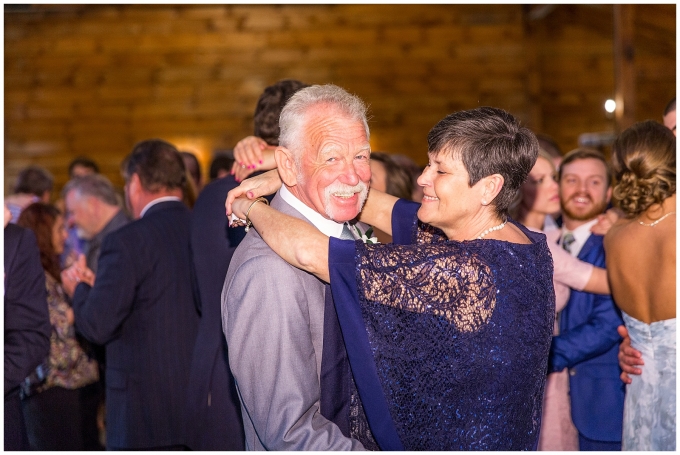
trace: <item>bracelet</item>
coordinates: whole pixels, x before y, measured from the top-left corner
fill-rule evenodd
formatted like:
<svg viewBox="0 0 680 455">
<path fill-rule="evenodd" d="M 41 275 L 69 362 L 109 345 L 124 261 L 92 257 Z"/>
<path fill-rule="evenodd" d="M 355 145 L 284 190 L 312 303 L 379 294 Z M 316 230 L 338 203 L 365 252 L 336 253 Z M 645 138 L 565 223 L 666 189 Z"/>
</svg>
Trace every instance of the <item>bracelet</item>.
<svg viewBox="0 0 680 455">
<path fill-rule="evenodd" d="M 265 198 L 263 197 L 259 197 L 253 201 L 246 212 L 245 217 L 246 224 L 245 229 L 246 233 L 252 225 L 252 223 L 249 219 L 249 214 L 254 205 L 258 202 L 261 202 L 267 204 L 265 205 L 269 205 L 269 201 Z"/>
</svg>

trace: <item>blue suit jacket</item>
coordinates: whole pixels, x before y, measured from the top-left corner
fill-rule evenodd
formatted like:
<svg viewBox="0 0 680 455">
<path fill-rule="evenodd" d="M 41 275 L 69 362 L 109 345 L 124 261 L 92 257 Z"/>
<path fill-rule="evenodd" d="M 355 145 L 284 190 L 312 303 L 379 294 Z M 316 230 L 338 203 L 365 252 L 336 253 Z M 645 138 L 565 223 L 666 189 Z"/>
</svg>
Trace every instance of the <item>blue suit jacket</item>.
<svg viewBox="0 0 680 455">
<path fill-rule="evenodd" d="M 49 355 L 51 330 L 47 301 L 44 270 L 41 264 L 40 255 L 35 236 L 32 231 L 10 223 L 4 230 L 4 391 L 5 395 L 4 418 L 4 450 L 28 450 L 28 442 L 21 409 L 19 394 L 19 384 Z"/>
<path fill-rule="evenodd" d="M 81 283 L 76 289 L 73 299 L 76 329 L 89 341 L 106 346 L 106 394 L 107 448 L 128 449 L 185 445 L 185 426 L 192 423 L 186 417 L 186 394 L 190 365 L 198 324 L 198 315 L 194 299 L 189 241 L 190 212 L 182 202 L 170 201 L 153 205 L 143 217 L 107 235 L 102 243 L 97 275 L 94 287 Z"/>
<path fill-rule="evenodd" d="M 621 441 L 622 432 L 623 405 L 625 389 L 619 377 L 621 371 L 618 364 L 618 349 L 621 339 L 617 332 L 617 327 L 623 324 L 620 312 L 609 295 L 601 295 L 572 290 L 567 304 L 560 317 L 560 335 L 553 337 L 550 354 L 550 371 L 559 371 L 569 367 L 571 407 L 572 419 L 578 431 L 589 439 L 612 442 Z M 577 258 L 600 267 L 605 267 L 605 257 L 602 236 L 591 234 Z"/>
<path fill-rule="evenodd" d="M 240 405 L 233 378 L 228 363 L 228 354 L 226 341 L 222 331 L 221 312 L 221 294 L 230 261 L 236 246 L 230 243 L 230 231 L 224 205 L 228 191 L 239 185 L 231 175 L 210 183 L 203 189 L 194 205 L 191 224 L 191 246 L 195 273 L 199 295 L 199 307 L 201 314 L 196 345 L 193 354 L 188 391 L 188 414 L 191 424 L 188 429 L 188 446 L 194 450 L 245 450 L 244 433 Z"/>
</svg>

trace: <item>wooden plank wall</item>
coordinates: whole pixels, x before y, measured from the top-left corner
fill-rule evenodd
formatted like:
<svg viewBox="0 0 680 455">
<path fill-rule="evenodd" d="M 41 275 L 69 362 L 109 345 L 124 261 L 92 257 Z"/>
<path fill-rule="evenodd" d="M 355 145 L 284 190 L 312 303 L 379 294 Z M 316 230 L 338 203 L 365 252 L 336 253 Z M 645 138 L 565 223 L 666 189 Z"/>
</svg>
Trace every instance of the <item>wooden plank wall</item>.
<svg viewBox="0 0 680 455">
<path fill-rule="evenodd" d="M 612 21 L 611 6 L 559 5 L 544 19 L 528 21 L 527 8 L 519 5 L 46 5 L 5 7 L 5 120 L 4 161 L 5 193 L 12 186 L 19 170 L 29 164 L 41 164 L 54 174 L 58 191 L 67 179 L 67 164 L 80 154 L 94 158 L 116 185 L 123 185 L 117 166 L 136 141 L 159 136 L 198 154 L 205 169 L 215 148 L 229 148 L 252 131 L 252 110 L 263 88 L 282 78 L 295 78 L 310 83 L 335 83 L 362 97 L 370 106 L 371 148 L 410 156 L 422 165 L 426 162 L 426 134 L 448 112 L 491 104 L 508 110 L 532 127 L 554 137 L 565 151 L 573 147 L 579 133 L 614 129 L 614 124 L 603 115 L 602 103 L 613 94 Z M 636 32 L 639 39 L 637 111 L 641 119 L 656 118 L 675 91 L 675 5 L 645 5 L 636 8 Z"/>
</svg>

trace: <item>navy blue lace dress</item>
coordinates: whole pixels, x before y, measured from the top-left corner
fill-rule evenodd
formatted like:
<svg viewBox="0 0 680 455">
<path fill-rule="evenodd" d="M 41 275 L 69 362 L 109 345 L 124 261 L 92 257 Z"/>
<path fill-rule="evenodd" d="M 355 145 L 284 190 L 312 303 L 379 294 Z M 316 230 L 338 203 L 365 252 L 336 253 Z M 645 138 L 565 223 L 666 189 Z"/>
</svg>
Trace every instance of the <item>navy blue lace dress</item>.
<svg viewBox="0 0 680 455">
<path fill-rule="evenodd" d="M 332 291 L 356 384 L 370 428 L 380 448 L 386 450 L 534 450 L 537 445 L 554 314 L 553 265 L 544 235 L 532 232 L 515 223 L 533 243 L 517 244 L 496 240 L 450 241 L 439 231 L 416 220 L 417 204 L 400 200 L 393 210 L 393 244 L 372 245 L 331 238 L 329 260 Z"/>
</svg>

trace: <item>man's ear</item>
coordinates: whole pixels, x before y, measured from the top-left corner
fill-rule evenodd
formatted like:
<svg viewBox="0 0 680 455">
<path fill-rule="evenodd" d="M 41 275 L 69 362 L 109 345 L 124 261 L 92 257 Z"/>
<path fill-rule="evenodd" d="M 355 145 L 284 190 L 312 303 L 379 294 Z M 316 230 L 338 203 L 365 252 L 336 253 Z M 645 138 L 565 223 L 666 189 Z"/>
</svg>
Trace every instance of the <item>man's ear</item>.
<svg viewBox="0 0 680 455">
<path fill-rule="evenodd" d="M 297 179 L 298 169 L 292 152 L 285 147 L 278 146 L 275 151 L 275 159 L 278 171 L 282 181 L 286 186 L 291 187 L 295 186 L 297 183 Z"/>
<path fill-rule="evenodd" d="M 498 174 L 493 174 L 484 178 L 479 182 L 483 183 L 482 192 L 482 198 L 481 200 L 483 205 L 487 205 L 491 203 L 499 193 L 502 188 L 504 183 L 504 179 L 502 175 Z"/>
<path fill-rule="evenodd" d="M 612 186 L 609 186 L 606 193 L 606 203 L 609 204 L 611 200 L 613 190 Z"/>
</svg>

